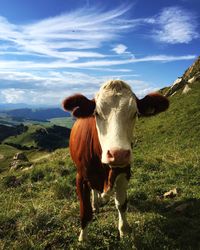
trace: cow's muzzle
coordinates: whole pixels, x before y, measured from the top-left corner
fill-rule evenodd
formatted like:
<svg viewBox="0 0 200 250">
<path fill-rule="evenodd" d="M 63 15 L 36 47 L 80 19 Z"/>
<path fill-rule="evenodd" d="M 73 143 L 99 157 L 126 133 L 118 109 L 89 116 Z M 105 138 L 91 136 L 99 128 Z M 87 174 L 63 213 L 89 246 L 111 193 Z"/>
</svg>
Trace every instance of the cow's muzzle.
<svg viewBox="0 0 200 250">
<path fill-rule="evenodd" d="M 126 165 L 130 163 L 131 155 L 131 151 L 129 150 L 114 148 L 108 150 L 106 156 L 107 160 L 107 164 L 112 165 L 110 166 L 115 165 Z"/>
</svg>

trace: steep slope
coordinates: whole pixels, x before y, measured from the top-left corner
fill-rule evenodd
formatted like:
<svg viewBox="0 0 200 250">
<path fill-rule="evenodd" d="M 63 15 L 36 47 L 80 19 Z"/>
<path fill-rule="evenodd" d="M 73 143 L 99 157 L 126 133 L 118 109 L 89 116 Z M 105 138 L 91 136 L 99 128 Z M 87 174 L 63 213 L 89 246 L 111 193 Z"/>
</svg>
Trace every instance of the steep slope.
<svg viewBox="0 0 200 250">
<path fill-rule="evenodd" d="M 170 102 L 170 107 L 167 112 L 163 113 L 156 117 L 141 119 L 137 128 L 139 136 L 138 140 L 148 143 L 154 144 L 161 143 L 161 144 L 157 150 L 161 150 L 162 149 L 165 153 L 176 145 L 178 153 L 184 157 L 189 152 L 193 153 L 195 149 L 200 152 L 200 82 L 197 81 L 193 86 L 190 92 L 186 95 L 182 95 L 180 92 L 173 96 L 169 98 Z M 152 151 L 149 148 L 148 151 Z M 142 144 L 144 148 L 145 145 Z M 173 148 L 172 151 L 173 154 Z"/>
<path fill-rule="evenodd" d="M 195 80 L 200 80 L 200 55 L 197 60 L 186 70 L 182 77 L 187 81 L 192 78 L 195 77 Z"/>
<path fill-rule="evenodd" d="M 166 96 L 171 96 L 177 93 L 178 92 L 186 93 L 189 92 L 194 85 L 196 83 L 200 81 L 200 57 L 198 57 L 196 61 L 184 72 L 183 76 L 175 80 L 171 87 L 170 87 L 164 92 Z"/>
</svg>

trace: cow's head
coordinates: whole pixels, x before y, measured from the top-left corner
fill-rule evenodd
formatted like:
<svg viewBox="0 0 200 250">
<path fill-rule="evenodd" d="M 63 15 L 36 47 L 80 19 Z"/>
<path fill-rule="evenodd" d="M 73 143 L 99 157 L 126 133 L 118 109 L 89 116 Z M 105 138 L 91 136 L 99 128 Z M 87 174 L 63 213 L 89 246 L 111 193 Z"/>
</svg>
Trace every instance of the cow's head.
<svg viewBox="0 0 200 250">
<path fill-rule="evenodd" d="M 132 91 L 130 87 L 125 82 L 118 80 L 113 80 L 104 84 L 96 95 L 94 100 L 88 100 L 85 96 L 78 94 L 65 99 L 63 102 L 63 106 L 65 110 L 71 111 L 74 116 L 78 118 L 84 118 L 95 115 L 96 125 L 99 139 L 102 150 L 102 157 L 101 161 L 114 167 L 123 167 L 130 163 L 131 159 L 131 146 L 133 139 L 133 132 L 135 123 L 138 116 L 151 116 L 166 110 L 168 108 L 169 104 L 168 100 L 161 95 L 156 93 L 150 94 L 139 100 Z"/>
</svg>

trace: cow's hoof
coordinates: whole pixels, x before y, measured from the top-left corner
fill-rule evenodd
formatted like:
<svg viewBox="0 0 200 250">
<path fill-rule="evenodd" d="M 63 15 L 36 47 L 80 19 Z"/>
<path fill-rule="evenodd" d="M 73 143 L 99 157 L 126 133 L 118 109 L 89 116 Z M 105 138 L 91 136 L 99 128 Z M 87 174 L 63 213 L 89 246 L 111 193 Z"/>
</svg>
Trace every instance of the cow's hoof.
<svg viewBox="0 0 200 250">
<path fill-rule="evenodd" d="M 80 235 L 78 239 L 79 242 L 82 243 L 87 243 L 88 241 L 88 237 L 83 237 Z"/>
<path fill-rule="evenodd" d="M 78 241 L 81 242 L 87 242 L 88 240 L 87 233 L 87 229 L 85 228 L 86 229 L 82 229 L 79 236 Z"/>
<path fill-rule="evenodd" d="M 132 229 L 131 228 L 128 224 L 124 225 L 119 229 L 120 238 L 122 238 L 130 233 L 131 233 Z"/>
<path fill-rule="evenodd" d="M 99 213 L 99 207 L 93 207 L 92 209 L 93 213 Z"/>
</svg>

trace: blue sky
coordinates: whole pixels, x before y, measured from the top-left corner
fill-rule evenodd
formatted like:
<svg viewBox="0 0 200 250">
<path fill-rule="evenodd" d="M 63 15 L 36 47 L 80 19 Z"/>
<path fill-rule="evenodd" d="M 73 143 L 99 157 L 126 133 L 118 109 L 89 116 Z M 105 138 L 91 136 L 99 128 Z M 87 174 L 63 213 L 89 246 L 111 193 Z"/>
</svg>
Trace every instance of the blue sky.
<svg viewBox="0 0 200 250">
<path fill-rule="evenodd" d="M 156 0 L 152 1 L 146 0 L 113 0 L 107 1 L 81 0 L 77 1 L 73 0 L 0 0 L 0 103 L 24 103 L 44 105 L 59 105 L 63 98 L 73 93 L 82 93 L 91 98 L 102 83 L 110 79 L 121 79 L 129 83 L 136 94 L 141 97 L 148 93 L 169 85 L 186 70 L 199 55 L 200 33 L 199 20 L 200 0 Z"/>
</svg>

